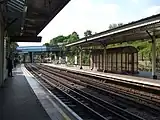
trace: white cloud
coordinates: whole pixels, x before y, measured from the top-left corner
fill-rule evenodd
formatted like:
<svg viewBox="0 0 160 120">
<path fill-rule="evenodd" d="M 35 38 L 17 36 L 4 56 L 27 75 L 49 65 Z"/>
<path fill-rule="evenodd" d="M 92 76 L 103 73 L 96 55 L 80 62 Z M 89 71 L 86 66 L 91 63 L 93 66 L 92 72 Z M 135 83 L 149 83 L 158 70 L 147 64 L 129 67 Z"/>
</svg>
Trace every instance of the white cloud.
<svg viewBox="0 0 160 120">
<path fill-rule="evenodd" d="M 150 7 L 146 10 L 145 10 L 144 14 L 145 12 L 145 16 L 150 16 L 160 13 L 160 6 L 154 6 Z"/>
<path fill-rule="evenodd" d="M 94 32 L 99 32 L 107 29 L 109 24 L 112 23 L 117 22 L 116 18 L 117 18 L 119 7 L 117 4 L 109 4 L 94 2 L 94 0 L 73 0 L 56 16 L 50 23 L 40 34 L 40 36 L 44 37 L 42 39 L 42 43 L 40 44 L 47 42 L 54 37 L 55 37 L 59 35 L 67 35 L 75 31 L 81 36 L 79 37 L 83 37 L 83 33 L 88 29 L 92 30 Z M 32 45 L 32 43 L 28 44 L 31 45 Z M 23 47 L 25 45 L 24 43 Z"/>
<path fill-rule="evenodd" d="M 130 0 L 133 2 L 137 4 L 139 3 L 139 0 Z"/>
</svg>

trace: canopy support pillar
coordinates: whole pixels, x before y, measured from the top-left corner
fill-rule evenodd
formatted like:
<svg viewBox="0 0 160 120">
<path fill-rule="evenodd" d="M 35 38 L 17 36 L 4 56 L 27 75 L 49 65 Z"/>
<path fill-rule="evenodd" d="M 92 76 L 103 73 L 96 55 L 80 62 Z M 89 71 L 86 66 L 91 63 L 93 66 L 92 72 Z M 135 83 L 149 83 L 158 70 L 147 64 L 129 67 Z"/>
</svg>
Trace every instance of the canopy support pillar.
<svg viewBox="0 0 160 120">
<path fill-rule="evenodd" d="M 90 51 L 90 65 L 92 71 L 94 68 L 94 62 L 93 49 L 93 45 Z"/>
<path fill-rule="evenodd" d="M 155 35 L 153 35 L 152 44 L 152 75 L 153 79 L 157 79 L 156 70 L 156 40 Z"/>
<path fill-rule="evenodd" d="M 82 64 L 82 47 L 80 45 L 80 69 L 83 69 Z"/>
<path fill-rule="evenodd" d="M 103 63 L 104 67 L 103 68 L 103 72 L 104 72 L 108 71 L 106 69 L 106 45 L 103 45 L 104 49 L 103 58 Z"/>
<path fill-rule="evenodd" d="M 103 64 L 103 72 L 104 72 L 108 71 L 106 69 L 106 49 L 107 51 L 106 47 L 107 45 L 105 43 L 101 42 L 99 43 L 102 45 L 103 49 L 103 56 L 102 60 Z"/>
<path fill-rule="evenodd" d="M 156 39 L 154 30 L 153 32 L 153 36 L 147 31 L 146 31 L 150 37 L 152 41 L 152 75 L 153 79 L 157 79 L 156 70 Z"/>
<path fill-rule="evenodd" d="M 23 62 L 24 64 L 26 60 L 25 59 L 26 57 L 24 53 L 23 58 Z"/>
<path fill-rule="evenodd" d="M 0 21 L 0 87 L 2 87 L 4 83 L 4 30 L 3 32 L 4 28 L 3 30 L 3 25 Z M 1 13 L 1 12 L 0 11 L 0 13 Z"/>
<path fill-rule="evenodd" d="M 74 65 L 77 66 L 78 61 L 77 63 L 78 59 L 77 61 L 77 53 L 74 57 L 76 57 L 73 59 L 75 59 L 74 63 L 75 61 Z"/>
<path fill-rule="evenodd" d="M 30 62 L 33 63 L 33 52 L 31 52 L 29 53 L 30 57 Z"/>
</svg>

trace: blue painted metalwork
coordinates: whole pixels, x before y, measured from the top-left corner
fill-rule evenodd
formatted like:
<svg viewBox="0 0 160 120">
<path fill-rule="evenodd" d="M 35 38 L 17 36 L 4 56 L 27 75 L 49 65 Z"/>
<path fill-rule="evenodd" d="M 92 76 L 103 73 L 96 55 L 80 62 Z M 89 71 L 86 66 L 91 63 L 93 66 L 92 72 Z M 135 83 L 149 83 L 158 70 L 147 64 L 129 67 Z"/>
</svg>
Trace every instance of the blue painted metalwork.
<svg viewBox="0 0 160 120">
<path fill-rule="evenodd" d="M 52 46 L 48 47 L 44 46 L 20 46 L 22 47 L 17 47 L 16 49 L 19 53 L 23 53 L 34 52 L 49 52 L 50 51 L 51 52 L 60 51 L 60 48 L 57 46 Z"/>
</svg>

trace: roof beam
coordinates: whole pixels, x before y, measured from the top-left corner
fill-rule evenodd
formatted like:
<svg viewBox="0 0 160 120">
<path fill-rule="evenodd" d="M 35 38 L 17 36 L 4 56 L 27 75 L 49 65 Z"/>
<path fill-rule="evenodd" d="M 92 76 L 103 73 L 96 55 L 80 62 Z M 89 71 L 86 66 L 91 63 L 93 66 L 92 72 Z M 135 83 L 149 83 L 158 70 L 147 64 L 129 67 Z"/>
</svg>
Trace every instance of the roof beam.
<svg viewBox="0 0 160 120">
<path fill-rule="evenodd" d="M 17 6 L 14 4 L 10 2 L 8 2 L 8 5 L 11 7 L 17 8 L 18 10 L 23 11 L 23 8 L 21 8 L 18 6 Z"/>
<path fill-rule="evenodd" d="M 42 37 L 32 36 L 11 36 L 10 39 L 11 42 L 41 42 Z"/>
<path fill-rule="evenodd" d="M 37 36 L 35 34 L 26 32 L 24 30 L 24 32 L 19 35 L 21 36 Z"/>
<path fill-rule="evenodd" d="M 47 20 L 45 18 L 41 18 L 41 19 L 35 17 L 34 19 L 26 18 L 24 19 L 27 21 L 35 22 L 38 21 L 42 21 L 43 22 Z"/>
<path fill-rule="evenodd" d="M 11 0 L 9 0 L 11 1 L 7 3 L 12 3 L 18 6 L 22 9 L 23 9 L 24 5 L 25 4 L 20 4 L 15 1 Z"/>
<path fill-rule="evenodd" d="M 16 1 L 20 4 L 24 5 L 24 0 L 23 1 L 22 3 L 22 0 L 14 0 Z"/>
<path fill-rule="evenodd" d="M 49 16 L 46 17 L 46 15 L 41 14 L 37 14 L 32 16 L 31 15 L 26 17 L 29 19 L 36 19 L 34 18 L 39 19 L 45 19 L 46 20 Z"/>
<path fill-rule="evenodd" d="M 22 10 L 18 8 L 11 5 L 12 4 L 8 4 L 6 5 L 10 7 L 8 8 L 11 8 L 19 12 L 23 11 Z"/>
<path fill-rule="evenodd" d="M 28 11 L 28 14 L 27 12 L 29 19 L 31 17 L 32 18 L 37 17 L 35 16 L 45 18 L 49 18 L 51 13 L 45 12 L 41 10 L 42 11 L 33 9 L 33 11 Z"/>
<path fill-rule="evenodd" d="M 30 29 L 26 29 L 22 31 L 24 32 L 31 33 L 36 35 L 36 30 Z"/>
<path fill-rule="evenodd" d="M 26 29 L 30 29 L 34 30 L 38 29 L 38 27 L 31 25 L 24 25 L 25 30 Z"/>
<path fill-rule="evenodd" d="M 13 12 L 12 13 L 14 12 L 19 12 L 19 10 L 11 7 L 7 8 L 8 13 L 9 12 Z M 15 11 L 15 10 L 16 10 L 17 11 Z"/>
<path fill-rule="evenodd" d="M 0 3 L 1 4 L 7 3 L 9 0 L 1 0 Z"/>
</svg>

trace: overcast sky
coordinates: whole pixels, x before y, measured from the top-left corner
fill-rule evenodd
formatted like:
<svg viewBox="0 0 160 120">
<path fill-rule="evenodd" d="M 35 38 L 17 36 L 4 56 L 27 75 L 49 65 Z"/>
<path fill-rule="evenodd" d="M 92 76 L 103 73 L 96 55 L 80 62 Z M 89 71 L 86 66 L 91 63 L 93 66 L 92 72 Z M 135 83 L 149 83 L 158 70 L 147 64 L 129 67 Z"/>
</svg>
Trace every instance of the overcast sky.
<svg viewBox="0 0 160 120">
<path fill-rule="evenodd" d="M 89 30 L 87 29 L 92 30 L 93 34 L 95 32 L 100 32 L 108 29 L 109 24 L 114 23 L 120 23 L 118 22 L 127 23 L 133 21 L 138 20 L 142 18 L 150 16 L 154 14 L 160 13 L 160 0 L 71 0 L 68 4 L 45 28 L 38 36 L 42 36 L 42 42 L 40 43 L 17 43 L 21 46 L 34 46 L 41 45 L 47 42 L 51 39 L 59 35 L 67 35 L 75 31 L 81 36 L 79 37 L 84 37 L 84 31 Z"/>
</svg>

